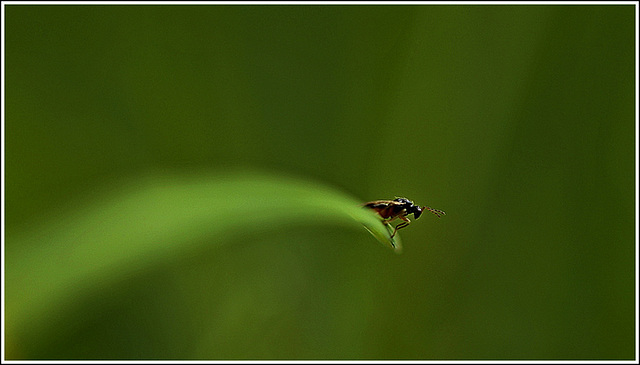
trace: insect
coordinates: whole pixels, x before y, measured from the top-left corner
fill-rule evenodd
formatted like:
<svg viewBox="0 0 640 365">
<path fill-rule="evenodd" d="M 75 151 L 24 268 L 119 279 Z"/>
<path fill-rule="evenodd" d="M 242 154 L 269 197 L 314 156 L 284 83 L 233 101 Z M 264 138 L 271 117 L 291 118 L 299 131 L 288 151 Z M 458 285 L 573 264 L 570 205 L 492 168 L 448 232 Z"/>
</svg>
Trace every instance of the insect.
<svg viewBox="0 0 640 365">
<path fill-rule="evenodd" d="M 416 205 L 411 201 L 405 198 L 398 197 L 393 200 L 378 200 L 365 203 L 361 206 L 375 210 L 383 220 L 383 224 L 390 224 L 393 220 L 398 219 L 404 221 L 396 226 L 391 236 L 392 239 L 398 230 L 407 226 L 412 222 L 406 217 L 412 213 L 417 220 L 425 209 L 440 217 L 446 214 L 445 212 L 425 206 L 421 207 Z"/>
</svg>

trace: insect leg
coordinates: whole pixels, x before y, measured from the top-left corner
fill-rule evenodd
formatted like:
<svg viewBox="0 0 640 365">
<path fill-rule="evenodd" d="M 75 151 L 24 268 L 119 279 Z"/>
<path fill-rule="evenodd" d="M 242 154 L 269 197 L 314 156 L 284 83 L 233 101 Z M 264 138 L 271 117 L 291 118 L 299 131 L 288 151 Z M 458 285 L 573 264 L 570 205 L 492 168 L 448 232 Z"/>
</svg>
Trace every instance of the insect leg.
<svg viewBox="0 0 640 365">
<path fill-rule="evenodd" d="M 398 230 L 407 226 L 412 222 L 407 218 L 403 216 L 399 216 L 398 218 L 402 219 L 404 222 L 396 226 L 392 235 L 391 234 L 391 238 L 393 238 Z"/>
</svg>

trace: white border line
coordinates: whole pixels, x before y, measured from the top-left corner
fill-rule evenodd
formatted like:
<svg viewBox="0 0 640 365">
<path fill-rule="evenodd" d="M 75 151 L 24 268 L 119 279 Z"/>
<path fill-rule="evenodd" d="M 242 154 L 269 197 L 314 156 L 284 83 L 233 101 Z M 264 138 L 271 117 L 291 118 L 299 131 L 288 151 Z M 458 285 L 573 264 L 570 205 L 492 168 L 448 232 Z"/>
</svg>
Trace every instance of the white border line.
<svg viewBox="0 0 640 365">
<path fill-rule="evenodd" d="M 387 0 L 383 1 L 343 1 L 339 0 L 331 1 L 129 1 L 123 0 L 121 1 L 2 1 L 3 5 L 636 5 L 638 1 L 530 1 L 391 1 Z"/>
<path fill-rule="evenodd" d="M 1 54 L 0 60 L 1 70 L 1 95 L 0 99 L 1 111 L 1 179 L 1 201 L 0 214 L 2 222 L 1 225 L 1 250 L 2 248 L 1 261 L 2 278 L 1 285 L 1 318 L 2 326 L 0 338 L 2 342 L 0 346 L 1 359 L 4 363 L 5 355 L 5 333 L 4 329 L 5 319 L 5 258 L 5 252 L 4 248 L 5 238 L 5 154 L 5 69 L 5 11 L 4 2 L 0 8 Z"/>
<path fill-rule="evenodd" d="M 635 241 L 635 285 L 636 291 L 635 314 L 635 334 L 636 338 L 635 359 L 636 363 L 639 359 L 639 311 L 638 307 L 639 303 L 638 291 L 639 281 L 638 283 L 639 273 L 639 219 L 639 187 L 639 144 L 638 140 L 639 136 L 639 85 L 639 43 L 640 42 L 638 25 L 639 17 L 639 4 L 636 2 L 635 11 L 635 89 L 636 93 L 635 118 L 635 136 L 636 140 L 635 151 L 635 185 L 636 188 L 635 193 L 635 220 L 636 224 Z"/>
</svg>

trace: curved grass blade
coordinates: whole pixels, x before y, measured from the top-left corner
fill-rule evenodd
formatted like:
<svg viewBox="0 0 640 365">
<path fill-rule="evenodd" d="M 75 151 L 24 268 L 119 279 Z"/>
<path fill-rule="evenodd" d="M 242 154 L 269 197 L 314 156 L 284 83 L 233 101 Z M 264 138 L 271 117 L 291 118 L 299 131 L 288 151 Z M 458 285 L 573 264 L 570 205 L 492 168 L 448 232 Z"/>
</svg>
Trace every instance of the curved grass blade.
<svg viewBox="0 0 640 365">
<path fill-rule="evenodd" d="M 222 245 L 234 231 L 283 227 L 306 222 L 319 222 L 355 226 L 362 224 L 381 242 L 400 252 L 400 239 L 391 240 L 390 233 L 375 214 L 359 206 L 359 201 L 343 193 L 319 184 L 294 178 L 247 172 L 181 176 L 153 175 L 137 179 L 121 189 L 76 210 L 73 214 L 20 234 L 15 232 L 7 235 L 5 245 L 5 291 L 6 331 L 8 340 L 18 333 L 28 333 L 58 309 L 88 289 L 102 286 L 159 263 L 174 260 L 176 256 L 190 254 L 214 245 Z"/>
</svg>

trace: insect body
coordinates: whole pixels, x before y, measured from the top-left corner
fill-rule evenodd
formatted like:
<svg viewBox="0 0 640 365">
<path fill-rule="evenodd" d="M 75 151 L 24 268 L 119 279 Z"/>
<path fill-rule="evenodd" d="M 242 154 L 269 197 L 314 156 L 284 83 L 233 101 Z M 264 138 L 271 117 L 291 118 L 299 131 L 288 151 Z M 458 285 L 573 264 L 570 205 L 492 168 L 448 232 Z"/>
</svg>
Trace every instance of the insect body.
<svg viewBox="0 0 640 365">
<path fill-rule="evenodd" d="M 398 230 L 407 226 L 412 222 L 406 217 L 412 213 L 417 220 L 425 209 L 438 216 L 445 215 L 445 212 L 440 210 L 434 209 L 426 206 L 422 207 L 416 205 L 411 201 L 405 198 L 397 198 L 393 200 L 380 200 L 364 203 L 362 206 L 375 210 L 383 220 L 383 224 L 388 224 L 396 219 L 400 219 L 404 221 L 396 226 L 391 236 L 393 238 Z"/>
</svg>

